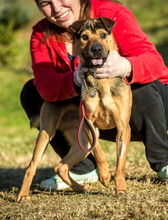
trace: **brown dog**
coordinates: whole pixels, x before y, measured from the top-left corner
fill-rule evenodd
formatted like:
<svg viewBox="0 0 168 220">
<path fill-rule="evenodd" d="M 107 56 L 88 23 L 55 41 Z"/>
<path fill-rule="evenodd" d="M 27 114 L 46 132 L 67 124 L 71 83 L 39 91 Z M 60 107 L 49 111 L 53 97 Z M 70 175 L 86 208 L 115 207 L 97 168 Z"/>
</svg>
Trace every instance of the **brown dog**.
<svg viewBox="0 0 168 220">
<path fill-rule="evenodd" d="M 40 120 L 31 119 L 31 124 L 35 127 L 40 127 L 40 131 L 37 139 L 35 148 L 32 159 L 26 171 L 20 192 L 17 201 L 26 201 L 30 200 L 29 194 L 29 190 L 39 162 L 48 144 L 55 134 L 56 130 L 59 130 L 63 132 L 71 147 L 68 154 L 55 166 L 54 170 L 63 180 L 66 184 L 70 186 L 73 190 L 81 192 L 86 190 L 88 186 L 81 186 L 69 176 L 69 170 L 77 163 L 89 155 L 78 147 L 78 143 L 76 137 L 79 121 L 79 113 L 78 98 L 67 100 L 54 103 L 44 102 L 40 114 Z M 84 90 L 83 97 L 85 102 L 86 114 L 88 118 L 95 128 L 106 129 L 110 129 L 116 127 L 118 131 L 116 140 L 117 148 L 117 163 L 115 175 L 116 193 L 122 192 L 126 192 L 125 179 L 125 167 L 127 151 L 130 138 L 130 130 L 129 123 L 131 108 L 131 100 L 132 100 L 130 88 L 124 81 L 122 78 L 117 77 L 112 79 L 102 79 L 97 81 L 96 94 L 94 98 L 89 97 Z M 82 66 L 92 67 L 91 61 L 94 59 L 94 67 L 101 67 L 107 58 L 110 50 L 116 49 L 116 46 L 111 34 L 111 30 L 114 23 L 112 20 L 105 18 L 86 20 L 85 22 L 77 20 L 70 28 L 74 33 L 76 37 L 76 46 L 80 61 Z M 104 152 L 101 148 L 98 141 L 93 151 L 97 164 L 99 179 L 104 186 L 108 186 L 110 182 L 111 177 L 108 164 Z M 82 142 L 85 148 L 90 148 L 89 134 L 85 127 L 86 132 L 83 131 L 81 135 Z M 92 89 L 94 82 L 93 73 L 88 72 L 84 77 L 89 88 Z M 96 51 L 100 52 L 95 56 Z M 104 61 L 100 64 L 100 60 Z"/>
<path fill-rule="evenodd" d="M 129 122 L 131 113 L 132 101 L 132 93 L 129 85 L 126 84 L 123 78 L 119 77 L 104 79 L 97 79 L 97 83 L 96 82 L 96 76 L 94 80 L 93 72 L 89 71 L 87 73 L 83 73 L 84 82 L 86 89 L 83 88 L 83 98 L 85 105 L 86 114 L 87 118 L 91 121 L 95 128 L 103 130 L 113 129 L 111 128 L 117 127 L 116 147 L 117 159 L 117 164 L 116 168 L 115 177 L 116 193 L 125 192 L 126 194 L 125 177 L 125 166 L 128 147 L 130 140 L 130 129 Z M 91 19 L 84 22 L 79 20 L 69 27 L 74 33 L 76 41 L 76 51 L 78 55 L 80 60 L 81 66 L 91 68 L 97 68 L 102 67 L 108 56 L 109 52 L 113 50 L 117 50 L 116 44 L 111 34 L 111 31 L 114 24 L 113 20 L 106 18 L 102 17 L 97 19 Z M 94 88 L 94 84 L 97 84 L 96 93 Z M 96 148 L 94 152 L 95 154 Z"/>
</svg>

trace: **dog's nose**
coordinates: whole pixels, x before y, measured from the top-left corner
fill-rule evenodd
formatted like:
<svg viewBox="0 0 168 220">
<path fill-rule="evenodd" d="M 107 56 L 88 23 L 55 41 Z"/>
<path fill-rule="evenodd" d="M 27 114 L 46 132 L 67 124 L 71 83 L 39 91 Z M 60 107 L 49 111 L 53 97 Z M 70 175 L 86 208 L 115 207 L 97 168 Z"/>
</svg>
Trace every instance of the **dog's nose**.
<svg viewBox="0 0 168 220">
<path fill-rule="evenodd" d="M 94 45 L 91 47 L 91 50 L 94 55 L 98 55 L 102 53 L 103 49 L 102 45 L 98 44 Z"/>
</svg>

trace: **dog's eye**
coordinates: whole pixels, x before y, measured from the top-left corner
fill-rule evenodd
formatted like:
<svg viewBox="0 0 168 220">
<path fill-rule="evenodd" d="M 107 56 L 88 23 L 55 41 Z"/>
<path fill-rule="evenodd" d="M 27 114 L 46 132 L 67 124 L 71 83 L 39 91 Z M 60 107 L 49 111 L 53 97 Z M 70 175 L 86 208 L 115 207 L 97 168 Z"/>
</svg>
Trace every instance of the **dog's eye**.
<svg viewBox="0 0 168 220">
<path fill-rule="evenodd" d="M 100 39 L 104 39 L 108 36 L 107 35 L 106 33 L 102 33 L 100 37 L 102 38 Z"/>
<path fill-rule="evenodd" d="M 81 38 L 82 39 L 86 41 L 87 39 L 88 41 L 88 36 L 86 35 L 82 35 Z"/>
</svg>

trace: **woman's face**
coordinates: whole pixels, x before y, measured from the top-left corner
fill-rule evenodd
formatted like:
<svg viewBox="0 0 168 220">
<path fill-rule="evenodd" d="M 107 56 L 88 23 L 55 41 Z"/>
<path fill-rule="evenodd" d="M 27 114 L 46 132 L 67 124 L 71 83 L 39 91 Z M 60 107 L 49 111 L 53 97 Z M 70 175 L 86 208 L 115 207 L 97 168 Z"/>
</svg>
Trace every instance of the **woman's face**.
<svg viewBox="0 0 168 220">
<path fill-rule="evenodd" d="M 42 12 L 49 21 L 63 28 L 68 29 L 68 28 L 73 22 L 78 20 L 79 18 L 81 5 L 80 7 L 80 0 L 38 0 L 38 3 L 40 8 Z"/>
</svg>

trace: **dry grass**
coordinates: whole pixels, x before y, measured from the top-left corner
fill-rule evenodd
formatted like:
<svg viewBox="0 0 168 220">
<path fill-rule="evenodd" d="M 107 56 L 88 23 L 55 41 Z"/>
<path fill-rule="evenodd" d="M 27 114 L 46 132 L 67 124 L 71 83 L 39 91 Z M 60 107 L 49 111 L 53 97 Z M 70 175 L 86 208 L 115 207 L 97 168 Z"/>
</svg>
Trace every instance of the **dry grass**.
<svg viewBox="0 0 168 220">
<path fill-rule="evenodd" d="M 112 173 L 112 178 L 110 188 L 104 188 L 99 182 L 90 184 L 92 190 L 88 193 L 82 194 L 75 193 L 69 189 L 62 191 L 50 192 L 40 191 L 38 187 L 40 182 L 44 179 L 53 175 L 53 167 L 56 161 L 58 161 L 58 157 L 53 156 L 52 148 L 48 150 L 39 167 L 31 188 L 31 202 L 21 203 L 16 203 L 16 197 L 19 190 L 25 169 L 31 156 L 30 151 L 28 154 L 29 160 L 26 156 L 21 154 L 17 156 L 18 160 L 18 167 L 17 164 L 17 160 L 14 161 L 14 167 L 11 166 L 12 162 L 9 152 L 8 156 L 11 162 L 9 167 L 5 165 L 5 168 L 0 169 L 0 180 L 1 184 L 0 189 L 0 219 L 21 220 L 43 219 L 74 220 L 85 220 L 92 219 L 96 220 L 129 219 L 153 219 L 168 219 L 168 195 L 167 193 L 168 187 L 166 183 L 162 183 L 156 178 L 156 174 L 151 170 L 145 158 L 143 145 L 140 143 L 131 143 L 127 163 L 127 169 L 126 173 L 127 181 L 127 186 L 130 194 L 117 197 L 114 192 L 114 188 L 113 173 L 115 169 L 115 145 L 107 142 L 101 142 L 105 147 L 108 160 L 109 161 Z M 30 145 L 31 150 L 34 148 Z M 51 155 L 53 159 L 51 162 Z M 31 145 L 35 143 L 30 143 Z"/>
</svg>

